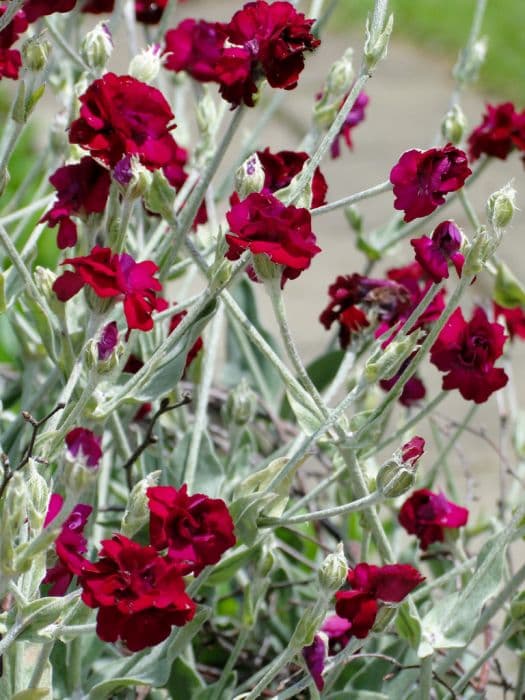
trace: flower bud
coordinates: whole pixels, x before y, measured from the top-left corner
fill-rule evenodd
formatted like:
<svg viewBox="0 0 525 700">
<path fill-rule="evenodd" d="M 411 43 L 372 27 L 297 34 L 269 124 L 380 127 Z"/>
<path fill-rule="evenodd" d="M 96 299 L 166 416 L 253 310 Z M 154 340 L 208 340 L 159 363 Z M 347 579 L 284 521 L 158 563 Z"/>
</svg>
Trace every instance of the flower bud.
<svg viewBox="0 0 525 700">
<path fill-rule="evenodd" d="M 89 67 L 98 70 L 103 70 L 113 51 L 113 43 L 111 33 L 106 23 L 102 22 L 96 25 L 93 30 L 87 33 L 80 45 L 80 55 Z"/>
<path fill-rule="evenodd" d="M 223 407 L 223 419 L 227 426 L 241 426 L 250 423 L 253 419 L 255 415 L 257 404 L 257 396 L 251 389 L 244 377 L 239 384 L 231 391 Z"/>
<path fill-rule="evenodd" d="M 467 127 L 467 121 L 463 111 L 459 105 L 454 105 L 451 110 L 448 111 L 443 120 L 441 126 L 442 135 L 446 141 L 456 145 L 460 144 Z"/>
<path fill-rule="evenodd" d="M 496 264 L 496 274 L 493 293 L 493 299 L 499 306 L 510 309 L 522 306 L 525 300 L 525 287 L 505 263 L 499 260 Z"/>
<path fill-rule="evenodd" d="M 144 195 L 144 202 L 147 209 L 154 213 L 158 214 L 170 224 L 174 223 L 174 218 L 173 207 L 175 199 L 175 189 L 169 183 L 163 173 L 159 170 L 155 170 L 152 175 L 151 185 Z"/>
<path fill-rule="evenodd" d="M 150 83 L 154 81 L 158 75 L 163 62 L 163 57 L 161 52 L 161 48 L 158 44 L 150 46 L 143 50 L 131 60 L 128 70 L 128 74 L 137 79 L 145 83 Z"/>
<path fill-rule="evenodd" d="M 139 157 L 135 155 L 131 156 L 126 155 L 116 164 L 113 173 L 114 180 L 119 183 L 126 196 L 130 199 L 135 199 L 144 196 L 148 191 L 152 183 L 153 177 L 152 173 L 140 162 Z"/>
<path fill-rule="evenodd" d="M 47 62 L 52 47 L 49 41 L 42 38 L 42 35 L 38 35 L 28 39 L 22 46 L 22 53 L 24 65 L 31 71 L 36 72 L 43 70 Z"/>
<path fill-rule="evenodd" d="M 511 183 L 507 183 L 503 188 L 493 193 L 489 198 L 486 206 L 488 219 L 493 228 L 498 231 L 508 226 L 512 219 L 516 210 L 515 200 L 516 196 L 516 191 Z"/>
<path fill-rule="evenodd" d="M 483 37 L 475 42 L 471 48 L 462 50 L 457 63 L 453 70 L 453 75 L 454 79 L 461 83 L 471 83 L 476 81 L 478 77 L 480 69 L 485 61 L 488 45 L 487 37 Z"/>
<path fill-rule="evenodd" d="M 420 436 L 416 436 L 405 444 L 393 455 L 392 459 L 387 461 L 380 469 L 376 479 L 377 487 L 378 491 L 387 498 L 394 498 L 402 495 L 412 488 L 415 482 L 417 463 L 424 451 L 425 442 Z"/>
<path fill-rule="evenodd" d="M 325 617 L 327 605 L 323 596 L 317 602 L 309 606 L 303 615 L 296 627 L 289 642 L 289 649 L 301 650 L 304 646 L 309 646 L 313 641 L 315 636 Z"/>
<path fill-rule="evenodd" d="M 150 513 L 149 506 L 149 501 L 147 495 L 147 489 L 157 485 L 161 474 L 160 469 L 149 474 L 143 479 L 136 483 L 131 491 L 123 518 L 122 522 L 121 531 L 125 536 L 130 538 L 144 526 L 149 522 Z"/>
<path fill-rule="evenodd" d="M 118 366 L 125 347 L 119 342 L 118 331 L 116 322 L 111 322 L 103 327 L 97 339 L 93 339 L 89 341 L 86 347 L 86 364 L 89 369 L 95 369 L 99 375 L 110 373 Z"/>
<path fill-rule="evenodd" d="M 351 86 L 354 78 L 354 72 L 352 60 L 353 58 L 353 49 L 349 46 L 345 51 L 342 57 L 333 64 L 328 75 L 326 83 L 326 93 L 328 93 L 335 99 L 339 100 L 347 93 Z"/>
<path fill-rule="evenodd" d="M 413 352 L 420 339 L 420 334 L 416 331 L 405 337 L 400 340 L 394 339 L 390 342 L 386 348 L 379 347 L 372 355 L 366 363 L 363 374 L 364 379 L 369 383 L 374 383 L 382 379 L 388 379 L 394 376 L 398 368 L 405 358 Z"/>
<path fill-rule="evenodd" d="M 393 13 L 389 17 L 381 32 L 374 29 L 369 17 L 366 24 L 366 35 L 364 49 L 364 58 L 368 70 L 372 70 L 378 62 L 385 58 L 387 54 L 388 45 L 393 26 Z"/>
<path fill-rule="evenodd" d="M 28 516 L 30 527 L 35 530 L 39 530 L 42 526 L 46 516 L 48 506 L 50 491 L 47 482 L 38 471 L 36 461 L 30 458 L 23 471 L 26 481 L 28 497 Z"/>
<path fill-rule="evenodd" d="M 329 595 L 340 589 L 346 579 L 348 571 L 348 565 L 344 553 L 342 543 L 338 543 L 335 552 L 327 556 L 321 566 L 318 572 L 318 577 L 321 588 Z"/>
<path fill-rule="evenodd" d="M 245 199 L 250 194 L 256 192 L 260 192 L 263 188 L 265 180 L 265 173 L 259 158 L 256 153 L 252 153 L 241 165 L 236 171 L 234 184 L 235 188 L 241 199 Z"/>
<path fill-rule="evenodd" d="M 52 311 L 60 318 L 65 317 L 65 305 L 61 302 L 58 299 L 52 288 L 57 277 L 55 273 L 48 268 L 37 266 L 33 272 L 35 284 Z"/>
</svg>

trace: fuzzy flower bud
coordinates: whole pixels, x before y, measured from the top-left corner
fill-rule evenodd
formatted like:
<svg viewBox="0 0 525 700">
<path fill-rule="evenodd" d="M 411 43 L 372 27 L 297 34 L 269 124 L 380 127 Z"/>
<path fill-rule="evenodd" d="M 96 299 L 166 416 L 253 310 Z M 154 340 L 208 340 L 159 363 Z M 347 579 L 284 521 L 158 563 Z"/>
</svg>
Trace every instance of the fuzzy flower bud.
<svg viewBox="0 0 525 700">
<path fill-rule="evenodd" d="M 144 202 L 147 209 L 154 213 L 159 214 L 169 223 L 174 223 L 173 207 L 175 199 L 175 189 L 171 186 L 163 173 L 159 170 L 155 170 L 152 175 L 151 185 L 144 196 Z"/>
<path fill-rule="evenodd" d="M 415 482 L 417 463 L 424 452 L 425 442 L 423 438 L 416 436 L 395 452 L 391 460 L 387 461 L 380 469 L 376 479 L 379 492 L 388 498 L 394 498 L 402 495 L 412 488 Z"/>
<path fill-rule="evenodd" d="M 102 22 L 96 25 L 93 30 L 87 33 L 80 45 L 80 55 L 89 67 L 98 70 L 102 70 L 111 56 L 113 49 L 112 35 L 106 23 Z"/>
<path fill-rule="evenodd" d="M 244 378 L 230 393 L 223 408 L 223 419 L 226 424 L 232 426 L 241 426 L 249 423 L 254 419 L 257 403 L 257 396 L 251 389 Z"/>
<path fill-rule="evenodd" d="M 398 368 L 405 358 L 409 356 L 414 350 L 420 339 L 420 333 L 416 331 L 405 337 L 400 340 L 394 339 L 390 342 L 386 348 L 379 347 L 366 362 L 363 375 L 364 379 L 369 383 L 374 383 L 382 379 L 388 379 L 394 376 Z"/>
<path fill-rule="evenodd" d="M 22 47 L 22 53 L 24 65 L 31 71 L 36 72 L 43 70 L 47 62 L 52 46 L 47 40 L 43 39 L 41 35 L 37 35 L 27 40 Z"/>
<path fill-rule="evenodd" d="M 381 31 L 374 29 L 369 17 L 366 23 L 366 35 L 364 49 L 364 57 L 368 70 L 372 70 L 378 62 L 385 58 L 387 54 L 388 45 L 393 26 L 393 13 L 389 17 Z"/>
<path fill-rule="evenodd" d="M 489 198 L 486 206 L 488 219 L 493 228 L 497 231 L 506 228 L 511 221 L 516 210 L 515 200 L 516 196 L 516 191 L 511 183 L 507 183 L 503 188 L 493 193 Z"/>
<path fill-rule="evenodd" d="M 153 177 L 152 173 L 141 164 L 139 157 L 135 155 L 131 156 L 126 155 L 116 164 L 113 173 L 113 177 L 121 186 L 126 195 L 129 199 L 133 199 L 142 197 L 147 193 L 152 183 Z"/>
<path fill-rule="evenodd" d="M 114 321 L 105 325 L 102 329 L 97 339 L 93 339 L 88 342 L 86 349 L 86 364 L 89 369 L 95 369 L 98 374 L 107 374 L 117 367 L 124 350 L 122 343 L 119 343 L 119 336 L 116 322 Z"/>
<path fill-rule="evenodd" d="M 319 100 L 315 104 L 313 112 L 314 121 L 317 126 L 323 129 L 328 129 L 332 123 L 339 109 L 342 100 L 350 88 L 354 77 L 354 73 L 352 61 L 353 53 L 352 49 L 348 48 L 340 59 L 337 60 L 332 66 L 322 93 Z"/>
<path fill-rule="evenodd" d="M 125 536 L 130 538 L 144 526 L 148 523 L 150 515 L 149 504 L 147 493 L 147 489 L 157 485 L 161 474 L 160 470 L 149 473 L 146 477 L 135 484 L 129 496 L 128 501 L 122 522 L 121 531 Z"/>
<path fill-rule="evenodd" d="M 28 497 L 28 518 L 31 529 L 37 530 L 41 528 L 44 522 L 46 516 L 50 492 L 47 482 L 38 471 L 37 464 L 31 457 L 23 471 L 26 481 Z"/>
<path fill-rule="evenodd" d="M 448 111 L 443 120 L 441 126 L 442 135 L 446 141 L 457 145 L 461 142 L 467 126 L 467 121 L 463 111 L 459 105 L 454 105 L 451 110 Z"/>
<path fill-rule="evenodd" d="M 160 45 L 156 44 L 148 47 L 142 51 L 131 60 L 128 70 L 128 74 L 141 81 L 148 84 L 154 81 L 158 75 L 163 62 Z"/>
<path fill-rule="evenodd" d="M 60 317 L 64 317 L 65 311 L 64 304 L 58 300 L 52 288 L 57 278 L 56 274 L 48 268 L 37 266 L 33 272 L 35 285 L 49 305 L 52 311 Z"/>
<path fill-rule="evenodd" d="M 241 165 L 236 171 L 234 184 L 235 188 L 241 199 L 245 199 L 250 194 L 254 192 L 260 192 L 263 188 L 265 180 L 265 173 L 257 153 L 252 153 Z"/>
<path fill-rule="evenodd" d="M 343 549 L 343 544 L 339 543 L 336 548 L 335 552 L 327 556 L 321 566 L 318 572 L 318 578 L 321 587 L 326 594 L 330 595 L 341 588 L 345 581 L 348 571 L 348 566 Z"/>
</svg>

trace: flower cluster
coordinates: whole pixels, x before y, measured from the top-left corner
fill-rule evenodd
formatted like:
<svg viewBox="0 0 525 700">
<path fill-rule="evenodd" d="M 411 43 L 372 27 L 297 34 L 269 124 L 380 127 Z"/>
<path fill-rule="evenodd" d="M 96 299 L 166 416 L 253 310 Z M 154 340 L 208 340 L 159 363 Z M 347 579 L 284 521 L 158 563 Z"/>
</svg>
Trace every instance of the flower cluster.
<svg viewBox="0 0 525 700">
<path fill-rule="evenodd" d="M 74 271 L 65 271 L 54 283 L 53 290 L 60 301 L 67 301 L 75 295 L 87 284 L 99 298 L 123 298 L 124 311 L 129 329 L 148 331 L 153 328 L 152 312 L 167 309 L 168 303 L 156 294 L 162 289 L 161 283 L 154 276 L 158 269 L 157 265 L 151 261 L 136 262 L 130 255 L 112 253 L 111 249 L 95 246 L 89 255 L 64 260 L 63 265 L 68 264 L 74 267 Z"/>
<path fill-rule="evenodd" d="M 465 152 L 448 143 L 444 148 L 434 148 L 424 151 L 412 149 L 404 153 L 397 164 L 391 169 L 390 178 L 395 196 L 394 207 L 399 210 L 404 211 L 404 221 L 409 222 L 415 219 L 429 215 L 439 206 L 445 202 L 445 195 L 461 188 L 471 173 Z"/>
<path fill-rule="evenodd" d="M 222 96 L 233 106 L 244 104 L 254 106 L 258 80 L 265 77 L 273 88 L 295 89 L 300 74 L 304 67 L 304 52 L 313 50 L 321 43 L 310 33 L 313 21 L 296 11 L 291 3 L 279 0 L 270 4 L 262 0 L 245 4 L 228 23 L 213 23 L 191 19 L 184 20 L 175 28 L 167 32 L 165 37 L 166 69 L 174 71 L 186 71 L 195 79 L 202 82 L 215 82 L 219 84 Z"/>
<path fill-rule="evenodd" d="M 173 626 L 182 626 L 192 619 L 196 606 L 185 590 L 184 576 L 190 573 L 197 574 L 206 566 L 217 563 L 224 552 L 236 543 L 232 520 L 225 503 L 219 499 L 211 499 L 203 494 L 188 495 L 185 484 L 178 490 L 172 487 L 152 487 L 147 490 L 150 513 L 150 545 L 142 545 L 120 534 L 102 542 L 99 558 L 95 563 L 79 556 L 79 564 L 69 572 L 78 575 L 84 604 L 97 609 L 97 634 L 103 641 L 114 642 L 120 639 L 130 651 L 137 651 L 157 644 L 167 638 Z"/>
<path fill-rule="evenodd" d="M 502 354 L 506 338 L 503 327 L 499 324 L 489 322 L 486 313 L 481 307 L 476 307 L 470 321 L 466 322 L 460 308 L 456 309 L 442 330 L 431 350 L 430 360 L 440 370 L 446 373 L 442 385 L 444 390 L 458 389 L 464 398 L 479 403 L 485 402 L 491 394 L 507 384 L 508 377 L 504 370 L 494 366 L 495 362 Z"/>
<path fill-rule="evenodd" d="M 301 272 L 308 268 L 312 259 L 321 250 L 316 244 L 316 239 L 311 227 L 311 215 L 307 209 L 287 206 L 271 194 L 253 193 L 243 200 L 233 199 L 234 203 L 226 216 L 231 232 L 225 236 L 229 247 L 225 257 L 231 260 L 237 260 L 244 250 L 248 250 L 254 255 L 265 255 L 274 263 L 283 267 L 281 281 L 282 287 L 288 279 L 296 279 Z"/>
<path fill-rule="evenodd" d="M 415 534 L 420 542 L 421 549 L 426 550 L 433 542 L 443 542 L 445 538 L 445 529 L 457 529 L 467 523 L 469 513 L 467 509 L 447 500 L 442 493 L 436 494 L 427 489 L 420 489 L 413 492 L 411 496 L 407 499 L 400 510 L 398 518 L 400 523 L 409 534 Z"/>
<path fill-rule="evenodd" d="M 504 160 L 513 150 L 517 149 L 523 152 L 525 151 L 525 110 L 517 112 L 513 103 L 508 102 L 495 105 L 487 104 L 487 110 L 483 117 L 482 122 L 471 133 L 468 139 L 469 155 L 472 160 L 477 160 L 482 154 Z"/>
</svg>

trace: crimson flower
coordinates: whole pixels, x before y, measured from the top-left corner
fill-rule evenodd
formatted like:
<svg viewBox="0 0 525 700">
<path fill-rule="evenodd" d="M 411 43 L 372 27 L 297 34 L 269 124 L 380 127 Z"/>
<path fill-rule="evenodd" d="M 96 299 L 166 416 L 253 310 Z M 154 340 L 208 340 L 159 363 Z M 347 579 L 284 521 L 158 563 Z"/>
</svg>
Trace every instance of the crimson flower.
<svg viewBox="0 0 525 700">
<path fill-rule="evenodd" d="M 111 249 L 95 246 L 89 255 L 64 260 L 63 264 L 69 264 L 76 268 L 74 272 L 66 271 L 54 282 L 53 289 L 60 301 L 67 301 L 80 291 L 85 285 L 91 287 L 96 295 L 102 298 L 123 297 L 124 310 L 129 330 L 134 329 L 148 331 L 153 328 L 152 312 L 167 309 L 167 302 L 155 294 L 162 289 L 161 284 L 154 276 L 158 269 L 157 265 L 151 261 L 145 261 L 138 263 L 128 254 L 113 254 Z"/>
<path fill-rule="evenodd" d="M 16 80 L 19 74 L 19 70 L 22 64 L 21 56 L 19 51 L 11 48 L 18 39 L 20 35 L 24 33 L 28 26 L 28 21 L 23 11 L 19 11 L 14 16 L 7 26 L 0 32 L 0 78 L 5 77 Z M 0 17 L 2 17 L 6 11 L 6 5 L 0 6 Z"/>
<path fill-rule="evenodd" d="M 490 323 L 484 310 L 477 306 L 470 321 L 465 321 L 461 309 L 456 309 L 444 327 L 433 346 L 430 355 L 431 362 L 440 370 L 447 373 L 443 378 L 442 388 L 445 390 L 458 389 L 464 398 L 479 403 L 485 402 L 492 393 L 506 385 L 509 378 L 503 369 L 494 367 L 494 363 L 502 354 L 506 338 L 503 327 L 497 323 Z"/>
<path fill-rule="evenodd" d="M 75 245 L 77 241 L 77 226 L 70 216 L 75 215 L 83 216 L 104 211 L 108 199 L 111 179 L 108 170 L 87 155 L 79 163 L 65 166 L 58 168 L 49 180 L 57 191 L 57 197 L 51 209 L 42 217 L 41 222 L 47 222 L 50 227 L 59 226 L 57 238 L 57 246 L 62 249 Z"/>
<path fill-rule="evenodd" d="M 236 197 L 235 202 L 226 215 L 231 233 L 226 235 L 226 241 L 230 245 L 226 257 L 231 260 L 237 260 L 244 250 L 250 250 L 253 255 L 265 254 L 275 263 L 283 266 L 281 286 L 289 279 L 295 279 L 304 270 L 308 268 L 312 259 L 321 250 L 316 244 L 316 238 L 311 227 L 311 215 L 307 209 L 285 205 L 271 194 L 253 193 L 241 202 Z"/>
<path fill-rule="evenodd" d="M 75 458 L 85 463 L 86 467 L 98 467 L 102 455 L 101 442 L 102 438 L 96 435 L 90 430 L 80 427 L 76 427 L 68 432 L 65 438 L 66 443 L 69 453 Z"/>
<path fill-rule="evenodd" d="M 460 277 L 464 262 L 464 257 L 460 250 L 463 238 L 460 230 L 452 220 L 441 222 L 434 230 L 431 237 L 423 236 L 417 239 L 411 239 L 410 243 L 414 249 L 416 259 L 426 273 L 434 282 L 438 283 L 449 276 L 448 265 L 450 260 L 454 265 L 457 273 Z"/>
<path fill-rule="evenodd" d="M 176 27 L 168 31 L 165 36 L 165 49 L 166 59 L 164 64 L 165 68 L 176 72 L 185 71 L 195 79 L 201 82 L 215 81 L 217 77 L 217 64 L 222 55 L 226 35 L 223 24 L 217 23 L 211 23 L 204 20 L 185 19 Z"/>
<path fill-rule="evenodd" d="M 353 146 L 351 135 L 352 129 L 365 119 L 365 110 L 369 102 L 369 96 L 364 92 L 360 92 L 352 108 L 348 114 L 338 134 L 335 138 L 330 147 L 331 157 L 334 159 L 339 157 L 341 152 L 340 139 L 343 138 L 348 148 L 352 150 Z M 341 102 L 340 107 L 344 104 L 348 95 L 346 95 Z"/>
<path fill-rule="evenodd" d="M 421 489 L 414 492 L 404 503 L 400 510 L 398 518 L 400 523 L 409 534 L 415 534 L 420 541 L 421 550 L 426 550 L 431 543 L 444 541 L 445 529 L 457 529 L 467 523 L 469 513 L 467 509 L 447 500 L 443 494 L 436 494 L 427 489 Z"/>
<path fill-rule="evenodd" d="M 476 160 L 483 154 L 504 160 L 517 145 L 519 148 L 519 135 L 521 123 L 520 114 L 516 112 L 513 102 L 507 102 L 496 105 L 487 104 L 485 113 L 481 123 L 473 130 L 468 139 L 469 149 L 469 156 L 472 160 Z"/>
<path fill-rule="evenodd" d="M 394 603 L 399 603 L 415 588 L 425 579 L 414 567 L 407 564 L 399 564 L 380 566 L 376 566 L 365 563 L 359 563 L 354 569 L 350 569 L 347 576 L 347 581 L 352 590 L 344 591 L 339 591 L 335 594 L 337 615 L 346 619 L 351 623 L 350 634 L 359 639 L 365 638 L 373 627 L 381 602 Z"/>
<path fill-rule="evenodd" d="M 371 316 L 390 325 L 406 308 L 410 299 L 408 292 L 405 287 L 391 280 L 369 278 L 356 273 L 350 275 L 338 276 L 333 284 L 329 286 L 328 293 L 330 297 L 330 302 L 321 314 L 319 319 L 328 331 L 334 322 L 339 322 L 339 337 L 340 345 L 344 349 L 350 344 L 353 334 L 357 334 L 364 328 L 369 326 Z"/>
<path fill-rule="evenodd" d="M 427 216 L 445 202 L 445 194 L 455 191 L 461 188 L 468 177 L 471 173 L 465 152 L 448 143 L 444 148 L 434 148 L 424 151 L 413 149 L 405 152 L 391 171 L 390 179 L 395 197 L 394 208 L 405 212 L 404 221 L 409 222 L 417 218 Z"/>
<path fill-rule="evenodd" d="M 169 636 L 172 626 L 183 626 L 193 618 L 195 611 L 195 603 L 186 593 L 179 565 L 173 561 L 158 555 L 153 547 L 141 545 L 121 535 L 115 535 L 112 539 L 102 541 L 99 562 L 86 564 L 79 578 L 79 582 L 82 587 L 82 599 L 87 606 L 98 609 L 96 631 L 100 639 L 107 642 L 116 642 L 119 638 L 130 651 L 137 651 L 160 643 Z"/>
<path fill-rule="evenodd" d="M 198 354 L 203 347 L 203 342 L 202 337 L 199 336 L 193 345 L 190 349 L 186 358 L 185 369 L 187 369 L 196 358 Z M 169 325 L 168 334 L 172 333 L 182 321 L 187 314 L 187 310 L 182 310 L 171 317 Z"/>
<path fill-rule="evenodd" d="M 58 560 L 54 566 L 47 569 L 46 574 L 41 583 L 46 584 L 52 584 L 48 592 L 49 596 L 61 596 L 65 594 L 73 578 L 81 574 L 86 561 L 83 555 L 87 550 L 87 540 L 83 537 L 83 532 L 92 509 L 89 505 L 78 503 L 63 524 L 60 532 L 55 542 L 55 550 Z M 48 509 L 44 523 L 44 527 L 48 526 L 56 517 L 62 508 L 64 499 L 58 494 L 52 494 L 49 503 Z"/>
<path fill-rule="evenodd" d="M 118 76 L 113 73 L 107 73 L 101 78 L 94 81 L 80 98 L 80 117 L 71 124 L 69 138 L 70 142 L 81 146 L 105 164 L 114 167 L 123 156 L 139 155 L 142 164 L 151 169 L 158 169 L 170 163 L 176 149 L 176 144 L 169 131 L 175 127 L 171 123 L 174 116 L 168 103 L 159 90 L 128 75 Z"/>
<path fill-rule="evenodd" d="M 267 147 L 264 151 L 257 151 L 257 155 L 264 171 L 265 177 L 263 192 L 273 193 L 288 186 L 296 175 L 300 173 L 309 157 L 306 152 L 282 151 L 273 154 Z M 316 168 L 312 181 L 312 208 L 318 207 L 326 203 L 326 195 L 328 187 L 320 168 Z"/>
<path fill-rule="evenodd" d="M 510 339 L 513 340 L 516 336 L 525 340 L 525 312 L 521 307 L 511 308 L 506 308 L 501 306 L 494 302 L 493 304 L 495 320 L 496 320 L 500 317 L 503 317 Z"/>
<path fill-rule="evenodd" d="M 26 0 L 22 9 L 28 21 L 33 22 L 37 20 L 41 17 L 49 15 L 57 12 L 62 13 L 68 12 L 73 9 L 76 3 L 76 0 Z"/>
<path fill-rule="evenodd" d="M 151 487 L 147 489 L 150 513 L 150 541 L 157 550 L 168 548 L 168 556 L 186 566 L 197 575 L 205 566 L 217 563 L 225 551 L 235 545 L 234 525 L 226 504 L 220 499 L 212 499 L 203 494 L 188 495 L 187 486 L 185 484 L 178 490 L 170 486 Z"/>
</svg>

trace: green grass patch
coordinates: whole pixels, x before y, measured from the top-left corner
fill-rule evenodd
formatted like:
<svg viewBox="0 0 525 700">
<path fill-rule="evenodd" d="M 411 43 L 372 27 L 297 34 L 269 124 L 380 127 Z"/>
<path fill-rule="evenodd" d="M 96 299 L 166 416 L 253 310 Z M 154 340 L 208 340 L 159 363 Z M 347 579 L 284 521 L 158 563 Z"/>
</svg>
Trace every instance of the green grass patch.
<svg viewBox="0 0 525 700">
<path fill-rule="evenodd" d="M 480 87 L 494 97 L 516 100 L 517 107 L 525 107 L 525 0 L 489 0 L 481 33 L 489 37 L 489 48 L 486 62 L 480 74 Z M 455 61 L 458 50 L 464 46 L 468 36 L 476 2 L 472 0 L 391 0 L 389 4 L 395 16 L 395 35 L 437 52 L 448 54 Z M 373 6 L 373 0 L 342 0 L 332 25 L 334 29 L 352 26 L 363 26 L 363 20 Z"/>
</svg>

